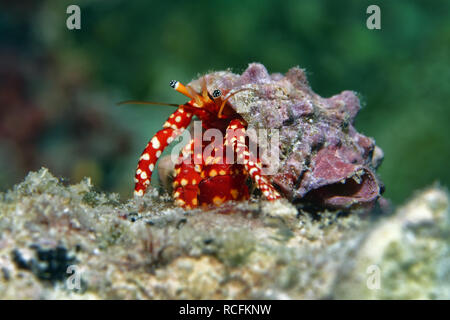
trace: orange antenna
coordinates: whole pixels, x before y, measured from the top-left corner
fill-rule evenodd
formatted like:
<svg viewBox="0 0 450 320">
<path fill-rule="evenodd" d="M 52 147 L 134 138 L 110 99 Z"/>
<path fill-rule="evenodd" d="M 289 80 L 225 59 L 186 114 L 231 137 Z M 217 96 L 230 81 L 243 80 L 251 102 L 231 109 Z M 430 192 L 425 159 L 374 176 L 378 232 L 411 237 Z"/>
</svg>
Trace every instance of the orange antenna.
<svg viewBox="0 0 450 320">
<path fill-rule="evenodd" d="M 208 94 L 206 81 L 205 77 L 202 77 L 200 81 L 201 85 L 201 91 L 203 98 L 203 99 L 207 100 L 208 99 L 209 101 L 209 96 Z"/>
<path fill-rule="evenodd" d="M 178 107 L 180 106 L 176 104 L 164 103 L 160 102 L 144 101 L 131 100 L 127 100 L 127 101 L 120 102 L 116 105 L 131 104 L 149 105 L 158 105 L 169 106 Z"/>
<path fill-rule="evenodd" d="M 225 97 L 225 99 L 223 100 L 218 113 L 218 118 L 222 118 L 222 113 L 226 103 L 231 97 L 240 92 L 247 90 L 252 90 L 256 91 L 255 89 L 251 88 L 242 88 L 232 93 Z M 220 90 L 215 90 L 213 93 L 213 97 L 216 98 L 222 95 Z"/>
</svg>

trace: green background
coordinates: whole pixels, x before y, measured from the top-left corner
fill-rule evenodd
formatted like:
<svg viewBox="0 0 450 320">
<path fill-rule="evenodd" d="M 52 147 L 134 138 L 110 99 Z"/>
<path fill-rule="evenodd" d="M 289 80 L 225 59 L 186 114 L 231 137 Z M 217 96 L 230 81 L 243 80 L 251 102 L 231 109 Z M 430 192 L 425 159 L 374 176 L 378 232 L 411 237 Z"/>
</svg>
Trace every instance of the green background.
<svg viewBox="0 0 450 320">
<path fill-rule="evenodd" d="M 285 72 L 296 64 L 307 70 L 310 83 L 314 91 L 325 97 L 350 89 L 360 93 L 364 106 L 356 120 L 357 130 L 373 138 L 386 154 L 379 173 L 386 186 L 385 196 L 395 203 L 401 203 L 416 190 L 438 181 L 448 187 L 450 180 L 449 160 L 450 78 L 450 25 L 448 1 L 305 1 L 294 0 L 276 1 L 251 0 L 183 1 L 82 1 L 43 0 L 39 1 L 2 2 L 0 6 L 0 187 L 3 191 L 22 180 L 27 171 L 46 166 L 54 173 L 74 182 L 88 175 L 99 188 L 121 193 L 125 198 L 131 196 L 134 171 L 141 151 L 172 110 L 166 107 L 115 106 L 117 101 L 136 99 L 182 103 L 186 100 L 168 86 L 169 80 L 176 79 L 185 83 L 205 72 L 230 68 L 238 74 L 251 62 L 261 62 L 272 72 Z M 81 7 L 81 30 L 67 30 L 66 25 L 66 8 L 71 3 Z M 371 3 L 381 7 L 381 30 L 367 30 L 366 25 L 366 9 Z"/>
</svg>

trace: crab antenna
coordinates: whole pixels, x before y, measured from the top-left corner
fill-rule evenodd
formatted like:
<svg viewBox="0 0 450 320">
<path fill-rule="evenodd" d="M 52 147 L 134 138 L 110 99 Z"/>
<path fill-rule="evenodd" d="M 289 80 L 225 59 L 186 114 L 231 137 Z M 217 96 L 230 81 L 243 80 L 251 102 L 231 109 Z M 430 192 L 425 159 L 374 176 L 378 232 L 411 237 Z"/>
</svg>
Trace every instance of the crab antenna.
<svg viewBox="0 0 450 320">
<path fill-rule="evenodd" d="M 241 89 L 240 89 L 227 95 L 224 100 L 223 100 L 218 113 L 218 118 L 222 118 L 222 113 L 226 103 L 231 97 L 240 92 L 247 90 L 252 90 L 256 91 L 255 89 L 251 88 L 243 88 Z"/>
<path fill-rule="evenodd" d="M 124 101 L 117 103 L 117 105 L 130 104 L 150 105 L 158 105 L 169 106 L 178 107 L 180 106 L 176 104 L 164 103 L 160 102 L 144 101 L 130 100 L 126 100 L 128 101 Z"/>
<path fill-rule="evenodd" d="M 201 93 L 204 100 L 209 99 L 209 95 L 208 94 L 206 81 L 205 77 L 202 77 L 200 81 L 201 83 Z"/>
<path fill-rule="evenodd" d="M 194 97 L 188 89 L 183 84 L 178 81 L 174 80 L 171 80 L 170 83 L 169 83 L 172 88 L 186 96 L 192 99 L 194 98 Z"/>
</svg>

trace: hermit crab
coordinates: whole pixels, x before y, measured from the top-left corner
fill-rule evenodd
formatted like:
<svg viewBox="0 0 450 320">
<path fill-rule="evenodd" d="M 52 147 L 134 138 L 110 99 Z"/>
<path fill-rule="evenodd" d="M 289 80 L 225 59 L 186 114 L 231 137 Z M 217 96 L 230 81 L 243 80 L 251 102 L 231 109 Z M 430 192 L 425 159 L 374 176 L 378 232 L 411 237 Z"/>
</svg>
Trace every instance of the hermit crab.
<svg viewBox="0 0 450 320">
<path fill-rule="evenodd" d="M 165 148 L 190 125 L 194 116 L 201 121 L 202 134 L 211 129 L 220 133 L 207 141 L 194 135 L 181 151 L 174 166 L 173 197 L 176 204 L 185 208 L 192 208 L 202 205 L 214 204 L 218 205 L 229 200 L 244 200 L 250 197 L 249 187 L 255 186 L 268 201 L 284 197 L 293 202 L 306 202 L 325 207 L 342 208 L 374 205 L 384 189 L 375 172 L 384 157 L 381 149 L 376 146 L 374 140 L 357 132 L 352 123 L 360 107 L 359 99 L 353 91 L 345 91 L 329 98 L 324 98 L 314 93 L 307 82 L 304 70 L 297 67 L 291 69 L 284 75 L 277 73 L 270 75 L 262 64 L 253 63 L 240 75 L 227 71 L 211 72 L 185 86 L 177 81 L 171 81 L 170 86 L 190 99 L 187 103 L 180 105 L 168 104 L 177 108 L 146 146 L 139 160 L 135 176 L 135 196 L 143 196 L 149 186 L 156 163 Z M 276 158 L 268 160 L 262 146 L 258 145 L 258 136 L 246 134 L 252 129 L 269 129 L 277 132 L 279 152 Z M 277 167 L 270 174 L 266 174 L 264 169 L 268 163 Z M 256 149 L 249 147 L 256 144 Z"/>
<path fill-rule="evenodd" d="M 140 158 L 135 177 L 135 196 L 142 196 L 150 184 L 152 174 L 155 169 L 156 162 L 166 147 L 189 126 L 194 115 L 202 122 L 202 132 L 212 129 L 218 130 L 220 134 L 214 136 L 208 155 L 205 153 L 211 144 L 203 141 L 203 133 L 199 139 L 192 138 L 183 149 L 175 166 L 175 175 L 173 183 L 173 195 L 175 204 L 187 208 L 211 204 L 219 205 L 227 200 L 243 200 L 249 198 L 249 191 L 246 181 L 249 177 L 268 200 L 273 200 L 281 197 L 261 171 L 262 165 L 259 159 L 250 153 L 246 140 L 245 133 L 247 126 L 246 121 L 227 103 L 229 98 L 242 90 L 229 91 L 227 95 L 219 89 L 214 90 L 211 95 L 206 88 L 206 79 L 202 78 L 201 92 L 197 92 L 193 87 L 184 85 L 174 79 L 169 83 L 172 88 L 190 98 L 187 103 L 177 106 L 177 110 L 165 122 L 162 129 L 157 132 L 147 145 Z M 218 141 L 218 136 L 225 137 Z"/>
</svg>

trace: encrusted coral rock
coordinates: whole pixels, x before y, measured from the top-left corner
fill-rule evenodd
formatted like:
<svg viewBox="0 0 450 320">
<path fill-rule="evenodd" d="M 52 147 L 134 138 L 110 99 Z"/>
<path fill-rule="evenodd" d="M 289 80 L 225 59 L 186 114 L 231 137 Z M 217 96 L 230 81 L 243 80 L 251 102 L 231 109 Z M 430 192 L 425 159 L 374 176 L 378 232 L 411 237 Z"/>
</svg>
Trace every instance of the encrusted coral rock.
<svg viewBox="0 0 450 320">
<path fill-rule="evenodd" d="M 280 133 L 280 155 L 278 169 L 272 180 L 291 201 L 303 199 L 322 206 L 337 208 L 346 208 L 358 205 L 371 205 L 377 200 L 383 189 L 374 171 L 383 158 L 383 153 L 375 144 L 374 140 L 357 132 L 352 124 L 360 108 L 359 100 L 353 91 L 345 91 L 329 98 L 324 98 L 313 92 L 308 83 L 304 71 L 296 66 L 283 75 L 278 73 L 270 75 L 262 64 L 252 63 L 241 76 L 228 71 L 213 72 L 205 76 L 208 89 L 211 93 L 217 89 L 227 92 L 244 88 L 250 88 L 234 95 L 229 101 L 231 105 L 249 123 L 249 128 L 262 129 L 278 129 Z M 195 80 L 190 84 L 198 90 L 200 81 Z"/>
<path fill-rule="evenodd" d="M 299 213 L 288 200 L 227 202 L 222 206 L 187 211 L 174 205 L 169 197 L 158 196 L 155 189 L 144 196 L 145 206 L 131 199 L 125 203 L 119 203 L 116 195 L 95 192 L 88 178 L 75 185 L 65 185 L 43 168 L 38 172 L 30 173 L 24 181 L 6 193 L 0 193 L 0 299 L 314 299 L 347 298 L 370 299 L 450 299 L 450 218 L 448 193 L 437 186 L 418 192 L 410 202 L 388 216 L 369 219 L 357 214 L 342 214 L 344 210 L 323 210 L 317 218 L 315 214 Z M 225 209 L 234 214 L 216 214 Z"/>
</svg>

